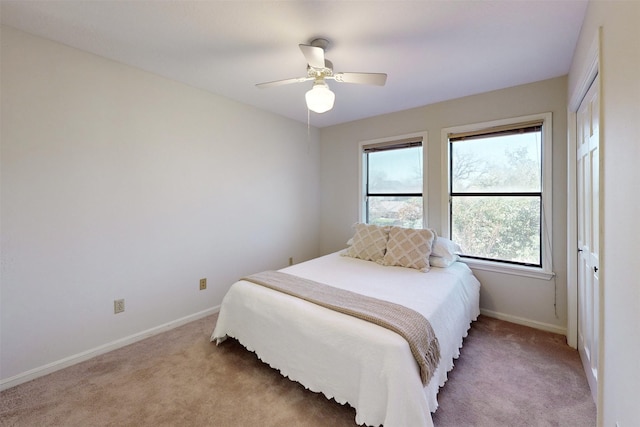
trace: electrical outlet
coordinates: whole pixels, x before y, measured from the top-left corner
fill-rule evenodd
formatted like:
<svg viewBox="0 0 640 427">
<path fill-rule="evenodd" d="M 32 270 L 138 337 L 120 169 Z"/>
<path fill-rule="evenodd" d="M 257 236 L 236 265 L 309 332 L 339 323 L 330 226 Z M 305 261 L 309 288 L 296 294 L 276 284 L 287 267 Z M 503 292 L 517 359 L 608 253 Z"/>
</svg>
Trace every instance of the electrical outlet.
<svg viewBox="0 0 640 427">
<path fill-rule="evenodd" d="M 199 289 L 201 290 L 205 290 L 207 287 L 207 279 L 205 278 L 201 278 L 199 284 Z"/>
<path fill-rule="evenodd" d="M 123 299 L 117 299 L 119 300 L 114 300 L 114 314 L 117 314 L 125 311 L 125 300 Z"/>
</svg>

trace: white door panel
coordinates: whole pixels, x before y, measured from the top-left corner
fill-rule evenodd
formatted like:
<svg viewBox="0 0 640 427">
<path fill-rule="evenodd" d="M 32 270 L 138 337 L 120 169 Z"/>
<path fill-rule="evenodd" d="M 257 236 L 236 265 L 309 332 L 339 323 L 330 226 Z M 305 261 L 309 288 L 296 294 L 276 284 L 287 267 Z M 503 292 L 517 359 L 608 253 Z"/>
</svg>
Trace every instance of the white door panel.
<svg viewBox="0 0 640 427">
<path fill-rule="evenodd" d="M 578 347 L 594 400 L 597 401 L 597 381 L 600 298 L 599 279 L 599 206 L 600 202 L 599 149 L 599 92 L 597 80 L 595 80 L 581 104 L 577 114 L 577 155 L 576 159 L 577 191 L 577 220 L 578 270 L 577 274 L 578 286 Z"/>
</svg>

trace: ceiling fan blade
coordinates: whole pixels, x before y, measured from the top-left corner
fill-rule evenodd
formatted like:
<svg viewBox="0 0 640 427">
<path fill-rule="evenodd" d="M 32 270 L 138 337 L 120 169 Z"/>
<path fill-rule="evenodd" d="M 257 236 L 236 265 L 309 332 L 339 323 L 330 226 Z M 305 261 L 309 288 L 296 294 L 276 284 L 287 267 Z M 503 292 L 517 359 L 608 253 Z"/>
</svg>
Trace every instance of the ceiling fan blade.
<svg viewBox="0 0 640 427">
<path fill-rule="evenodd" d="M 332 78 L 339 82 L 349 83 L 364 84 L 384 86 L 386 82 L 387 76 L 385 73 L 364 73 L 344 72 L 339 73 L 335 73 Z"/>
<path fill-rule="evenodd" d="M 299 44 L 299 47 L 306 59 L 308 64 L 309 65 L 314 68 L 325 68 L 325 62 L 324 51 L 322 48 L 309 45 Z"/>
<path fill-rule="evenodd" d="M 299 77 L 297 78 L 291 78 L 287 79 L 268 82 L 267 82 L 256 84 L 256 87 L 263 89 L 266 88 L 284 85 L 288 84 L 304 82 L 310 80 L 314 79 L 310 77 Z"/>
</svg>

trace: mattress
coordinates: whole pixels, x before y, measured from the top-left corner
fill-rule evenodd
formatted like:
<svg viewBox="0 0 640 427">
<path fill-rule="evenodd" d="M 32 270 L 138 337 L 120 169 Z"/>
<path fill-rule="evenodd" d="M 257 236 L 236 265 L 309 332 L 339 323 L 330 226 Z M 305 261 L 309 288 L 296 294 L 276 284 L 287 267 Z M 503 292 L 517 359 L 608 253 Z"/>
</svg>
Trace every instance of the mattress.
<svg viewBox="0 0 640 427">
<path fill-rule="evenodd" d="M 422 314 L 430 321 L 440 345 L 441 359 L 434 375 L 425 387 L 421 383 L 418 366 L 405 339 L 396 333 L 363 320 L 322 307 L 286 294 L 243 280 L 234 283 L 224 298 L 211 340 L 220 343 L 228 336 L 235 338 L 264 362 L 290 379 L 300 383 L 313 392 L 320 392 L 342 404 L 348 404 L 356 409 L 356 424 L 395 426 L 432 426 L 431 413 L 437 410 L 437 390 L 445 383 L 472 321 L 478 318 L 480 284 L 465 263 L 457 262 L 447 268 L 432 267 L 427 274 L 414 269 L 385 266 L 334 253 L 279 270 L 290 274 L 406 306 Z"/>
</svg>

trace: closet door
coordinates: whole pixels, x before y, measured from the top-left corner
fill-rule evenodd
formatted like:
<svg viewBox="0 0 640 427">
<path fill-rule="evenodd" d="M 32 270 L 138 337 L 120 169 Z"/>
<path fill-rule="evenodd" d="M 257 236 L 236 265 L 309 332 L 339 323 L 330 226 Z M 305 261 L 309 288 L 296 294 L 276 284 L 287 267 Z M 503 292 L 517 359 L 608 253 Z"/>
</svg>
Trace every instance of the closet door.
<svg viewBox="0 0 640 427">
<path fill-rule="evenodd" d="M 577 115 L 577 154 L 576 163 L 577 184 L 578 270 L 577 274 L 578 286 L 578 348 L 591 390 L 595 402 L 597 398 L 599 321 L 600 311 L 599 261 L 599 208 L 600 204 L 599 147 L 599 91 L 597 78 L 592 84 L 580 106 Z"/>
</svg>

